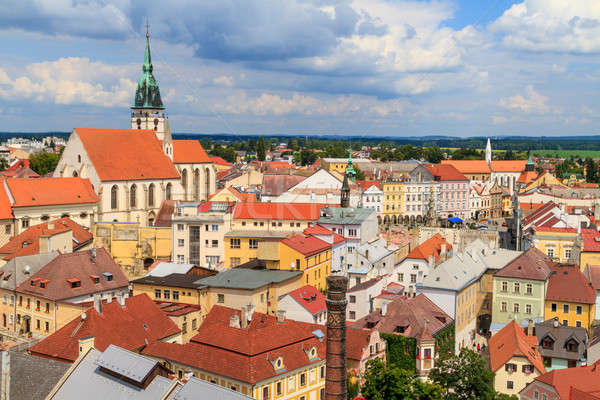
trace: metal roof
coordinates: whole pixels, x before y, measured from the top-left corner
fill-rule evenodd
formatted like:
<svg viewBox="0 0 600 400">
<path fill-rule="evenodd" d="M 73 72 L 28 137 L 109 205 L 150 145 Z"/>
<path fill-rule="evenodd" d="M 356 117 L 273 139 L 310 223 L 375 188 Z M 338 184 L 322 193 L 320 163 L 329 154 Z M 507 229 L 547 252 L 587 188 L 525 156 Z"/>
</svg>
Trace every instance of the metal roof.
<svg viewBox="0 0 600 400">
<path fill-rule="evenodd" d="M 194 377 L 191 377 L 181 389 L 176 391 L 173 395 L 168 398 L 174 400 L 195 400 L 200 399 L 223 400 L 246 400 L 252 398 L 237 392 L 226 388 Z"/>
<path fill-rule="evenodd" d="M 168 262 L 159 262 L 146 276 L 166 277 L 165 276 L 175 273 L 181 274 L 185 274 L 195 265 L 191 264 L 176 263 Z"/>
<path fill-rule="evenodd" d="M 302 275 L 303 271 L 273 270 L 256 270 L 241 268 L 236 268 L 223 271 L 216 275 L 200 279 L 197 283 L 207 286 L 242 289 L 256 289 L 271 283 L 278 283 Z"/>
<path fill-rule="evenodd" d="M 323 223 L 330 224 L 357 225 L 361 224 L 375 213 L 374 209 L 364 208 L 346 208 L 328 207 L 321 210 L 321 215 L 318 220 L 319 224 Z"/>
<path fill-rule="evenodd" d="M 109 345 L 96 361 L 96 364 L 106 369 L 131 379 L 140 383 L 144 380 L 156 365 L 157 361 L 144 357 L 142 357 L 134 353 L 113 345 Z"/>
</svg>

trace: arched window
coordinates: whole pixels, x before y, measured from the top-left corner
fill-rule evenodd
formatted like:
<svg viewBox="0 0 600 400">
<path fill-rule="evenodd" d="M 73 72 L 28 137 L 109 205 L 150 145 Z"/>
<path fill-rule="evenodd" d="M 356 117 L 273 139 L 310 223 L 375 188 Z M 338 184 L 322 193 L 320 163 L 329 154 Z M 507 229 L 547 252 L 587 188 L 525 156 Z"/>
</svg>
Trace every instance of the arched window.
<svg viewBox="0 0 600 400">
<path fill-rule="evenodd" d="M 118 203 L 118 189 L 117 185 L 113 185 L 111 189 L 111 209 L 117 209 Z"/>
<path fill-rule="evenodd" d="M 78 177 L 78 172 L 77 171 L 73 171 L 72 176 L 74 177 Z"/>
<path fill-rule="evenodd" d="M 135 208 L 136 207 L 137 193 L 136 195 L 137 190 L 137 186 L 135 184 L 131 186 L 130 191 L 130 206 L 131 208 Z"/>
<path fill-rule="evenodd" d="M 193 196 L 194 200 L 198 201 L 199 199 L 200 178 L 200 173 L 199 169 L 195 169 L 193 179 Z"/>
<path fill-rule="evenodd" d="M 168 183 L 166 187 L 166 191 L 165 198 L 167 200 L 171 200 L 172 184 L 170 183 Z"/>
<path fill-rule="evenodd" d="M 154 188 L 155 188 L 154 184 L 150 184 L 148 190 L 148 206 L 154 206 Z"/>
<path fill-rule="evenodd" d="M 187 193 L 187 169 L 183 169 L 183 170 L 181 173 L 181 181 L 184 191 L 184 193 Z"/>
<path fill-rule="evenodd" d="M 210 171 L 208 167 L 205 170 L 205 196 L 206 196 L 205 200 L 208 200 L 208 198 L 210 194 Z"/>
</svg>

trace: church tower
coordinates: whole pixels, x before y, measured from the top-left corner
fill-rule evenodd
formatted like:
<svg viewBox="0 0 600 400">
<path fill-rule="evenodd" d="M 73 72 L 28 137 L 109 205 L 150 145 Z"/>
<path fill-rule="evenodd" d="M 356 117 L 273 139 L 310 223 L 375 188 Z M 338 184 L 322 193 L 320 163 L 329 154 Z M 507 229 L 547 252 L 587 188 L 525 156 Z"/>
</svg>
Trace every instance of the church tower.
<svg viewBox="0 0 600 400">
<path fill-rule="evenodd" d="M 491 143 L 489 138 L 488 137 L 485 153 L 485 160 L 488 165 L 491 165 L 492 155 Z"/>
<path fill-rule="evenodd" d="M 138 83 L 135 96 L 134 102 L 131 108 L 131 129 L 150 129 L 155 131 L 157 138 L 162 141 L 165 137 L 166 123 L 166 118 L 158 84 L 153 75 L 153 66 L 151 60 L 149 41 L 149 33 L 147 26 L 145 55 L 143 67 L 143 73 Z"/>
</svg>

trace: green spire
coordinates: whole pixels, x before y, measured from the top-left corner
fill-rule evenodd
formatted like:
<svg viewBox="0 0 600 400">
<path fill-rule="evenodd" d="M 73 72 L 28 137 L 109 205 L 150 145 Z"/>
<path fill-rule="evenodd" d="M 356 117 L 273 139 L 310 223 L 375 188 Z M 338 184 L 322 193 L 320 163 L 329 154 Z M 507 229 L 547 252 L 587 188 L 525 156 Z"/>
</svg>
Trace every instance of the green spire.
<svg viewBox="0 0 600 400">
<path fill-rule="evenodd" d="M 349 156 L 348 163 L 346 171 L 346 175 L 351 175 L 352 179 L 353 178 L 356 176 L 356 172 L 354 168 L 353 167 L 353 163 L 351 155 L 351 150 L 349 150 Z"/>
<path fill-rule="evenodd" d="M 153 67 L 151 59 L 149 40 L 149 34 L 147 29 L 146 36 L 146 44 L 143 68 L 143 73 L 138 83 L 138 84 L 134 101 L 132 108 L 164 109 L 160 94 L 160 92 L 158 84 L 152 73 L 153 71 Z"/>
</svg>

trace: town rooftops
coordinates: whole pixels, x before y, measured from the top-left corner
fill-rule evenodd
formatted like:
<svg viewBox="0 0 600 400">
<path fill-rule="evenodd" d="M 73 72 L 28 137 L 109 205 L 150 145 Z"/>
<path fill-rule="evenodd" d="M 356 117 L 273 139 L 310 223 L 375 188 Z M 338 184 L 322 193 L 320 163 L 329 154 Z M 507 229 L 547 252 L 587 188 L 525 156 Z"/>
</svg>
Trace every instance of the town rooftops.
<svg viewBox="0 0 600 400">
<path fill-rule="evenodd" d="M 172 273 L 165 276 L 156 276 L 148 275 L 130 282 L 133 284 L 139 284 L 163 286 L 178 288 L 199 289 L 204 286 L 198 282 L 201 278 L 200 276 L 181 273 Z"/>
<path fill-rule="evenodd" d="M 155 341 L 168 338 L 179 333 L 180 329 L 175 324 L 145 293 L 124 300 L 124 307 L 117 300 L 103 304 L 101 313 L 97 312 L 95 308 L 90 308 L 67 324 L 29 349 L 30 353 L 42 357 L 55 359 L 66 362 L 73 362 L 79 355 L 79 338 L 93 338 L 94 348 L 103 351 L 110 345 L 115 345 L 131 350 L 137 350 Z"/>
<path fill-rule="evenodd" d="M 587 279 L 589 280 L 592 285 L 596 290 L 600 290 L 600 265 L 588 265 L 585 270 L 585 274 Z"/>
<path fill-rule="evenodd" d="M 413 249 L 406 257 L 408 259 L 420 259 L 428 261 L 430 256 L 433 256 L 435 262 L 439 261 L 442 249 L 442 245 L 445 245 L 447 252 L 452 250 L 452 245 L 445 240 L 442 235 L 438 233 L 425 241 L 421 244 Z"/>
<path fill-rule="evenodd" d="M 456 168 L 450 164 L 427 164 L 423 166 L 427 169 L 427 171 L 434 176 L 434 181 L 467 181 L 468 179 Z"/>
<path fill-rule="evenodd" d="M 101 181 L 145 180 L 158 179 L 179 179 L 180 175 L 172 162 L 164 153 L 158 139 L 152 130 L 132 129 L 103 129 L 75 128 L 73 132 L 78 135 Z"/>
<path fill-rule="evenodd" d="M 546 295 L 546 300 L 551 300 L 565 302 L 581 303 L 590 304 L 594 304 L 596 300 L 596 292 L 592 285 L 581 271 L 579 267 L 575 265 L 558 264 L 552 267 L 552 272 L 549 279 Z"/>
<path fill-rule="evenodd" d="M 163 261 L 158 263 L 154 266 L 150 272 L 148 272 L 147 276 L 164 277 L 171 274 L 187 274 L 191 269 L 195 267 L 195 264 L 176 263 Z"/>
<path fill-rule="evenodd" d="M 489 345 L 490 365 L 492 371 L 495 372 L 504 365 L 512 358 L 516 356 L 522 356 L 527 358 L 532 365 L 541 373 L 545 372 L 544 365 L 540 354 L 537 348 L 537 338 L 534 336 L 528 336 L 524 333 L 523 329 L 519 327 L 515 321 L 511 321 L 488 340 Z"/>
<path fill-rule="evenodd" d="M 326 310 L 326 299 L 324 295 L 318 290 L 314 287 L 309 285 L 304 286 L 299 288 L 280 297 L 280 299 L 286 296 L 290 296 L 299 304 L 309 312 L 313 315 L 318 314 Z"/>
<path fill-rule="evenodd" d="M 555 369 L 535 378 L 535 380 L 554 388 L 560 399 L 587 400 L 591 400 L 596 399 L 600 390 L 600 360 L 591 365 L 574 368 Z M 583 393 L 582 397 L 572 397 L 576 389 L 580 395 Z M 593 393 L 597 396 L 590 396 L 589 393 Z"/>
<path fill-rule="evenodd" d="M 366 281 L 360 283 L 352 287 L 347 290 L 348 293 L 360 291 L 367 289 L 373 286 L 383 279 L 383 276 L 378 276 L 378 277 L 370 279 Z"/>
<path fill-rule="evenodd" d="M 593 229 L 582 229 L 581 231 L 583 235 L 583 252 L 600 252 L 600 232 Z"/>
<path fill-rule="evenodd" d="M 194 377 L 191 377 L 183 386 L 181 389 L 176 389 L 173 395 L 169 396 L 167 400 L 181 400 L 204 399 L 227 400 L 249 400 L 253 398 L 233 390 L 229 389 L 218 384 L 214 384 L 205 380 Z"/>
<path fill-rule="evenodd" d="M 491 160 L 491 172 L 521 172 L 525 170 L 525 166 L 528 160 Z"/>
<path fill-rule="evenodd" d="M 302 271 L 272 270 L 260 270 L 241 268 L 233 268 L 222 271 L 215 275 L 198 280 L 198 283 L 204 286 L 213 287 L 254 290 L 270 284 L 279 283 L 302 276 Z"/>
<path fill-rule="evenodd" d="M 17 286 L 17 292 L 33 295 L 52 300 L 66 300 L 70 298 L 84 296 L 108 290 L 127 287 L 128 280 L 121 268 L 112 258 L 105 248 L 100 248 L 73 253 L 60 254 L 28 279 Z"/>
<path fill-rule="evenodd" d="M 319 219 L 320 211 L 327 205 L 314 203 L 271 203 L 255 202 L 253 203 L 238 203 L 235 208 L 234 215 L 234 219 L 283 220 L 294 220 L 315 221 Z"/>
<path fill-rule="evenodd" d="M 221 157 L 217 156 L 209 156 L 210 160 L 216 165 L 231 166 L 229 167 L 233 166 L 233 164 L 226 161 L 226 160 Z"/>
<path fill-rule="evenodd" d="M 263 174 L 262 190 L 262 194 L 266 196 L 278 196 L 297 184 L 306 179 L 306 177 L 301 175 L 293 174 L 295 175 L 285 174 Z"/>
<path fill-rule="evenodd" d="M 213 163 L 212 159 L 207 154 L 200 142 L 197 140 L 172 140 L 173 148 L 173 163 L 180 163 L 193 164 L 198 163 Z"/>
<path fill-rule="evenodd" d="M 64 178 L 41 178 L 37 179 L 21 178 L 5 179 L 4 189 L 8 188 L 8 195 L 13 208 L 68 204 L 78 204 L 97 203 L 99 199 L 94 190 L 89 180 L 77 177 L 68 177 Z"/>
<path fill-rule="evenodd" d="M 454 167 L 463 174 L 487 174 L 491 173 L 490 167 L 485 160 L 442 160 L 440 165 L 450 165 Z"/>
<path fill-rule="evenodd" d="M 371 337 L 371 335 L 375 334 L 376 332 L 372 330 L 348 328 L 346 331 L 346 358 L 354 360 L 361 360 L 365 351 L 369 348 Z"/>
<path fill-rule="evenodd" d="M 305 256 L 311 256 L 322 252 L 327 250 L 331 248 L 331 244 L 324 241 L 314 236 L 306 236 L 297 234 L 281 240 L 281 243 L 301 253 Z"/>
<path fill-rule="evenodd" d="M 0 288 L 10 290 L 15 290 L 17 286 L 26 281 L 33 275 L 59 255 L 59 253 L 55 251 L 48 253 L 44 253 L 17 257 L 13 258 L 1 267 L 0 268 Z"/>
<path fill-rule="evenodd" d="M 308 235 L 332 235 L 333 231 L 318 224 L 316 224 L 305 229 L 303 232 L 304 233 Z"/>
<path fill-rule="evenodd" d="M 318 224 L 355 225 L 360 225 L 376 213 L 373 209 L 365 208 L 341 208 L 329 206 L 323 209 L 318 220 Z"/>
<path fill-rule="evenodd" d="M 577 360 L 585 357 L 588 341 L 588 336 L 585 328 L 562 325 L 557 319 L 553 318 L 543 322 L 535 324 L 535 332 L 539 346 L 539 351 L 543 357 L 551 357 L 564 359 Z M 577 351 L 567 351 L 567 343 L 572 340 L 577 346 Z M 544 339 L 550 339 L 553 344 L 552 348 L 547 348 L 542 345 Z"/>
<path fill-rule="evenodd" d="M 496 277 L 501 277 L 523 279 L 536 280 L 543 281 L 547 280 L 551 273 L 551 266 L 554 264 L 546 255 L 536 248 L 530 248 L 515 259 L 495 274 Z"/>
<path fill-rule="evenodd" d="M 280 231 L 269 231 L 253 230 L 247 229 L 249 230 L 233 230 L 224 234 L 224 238 L 239 237 L 257 238 L 268 239 L 283 239 L 291 235 L 295 234 L 294 232 Z"/>
</svg>

